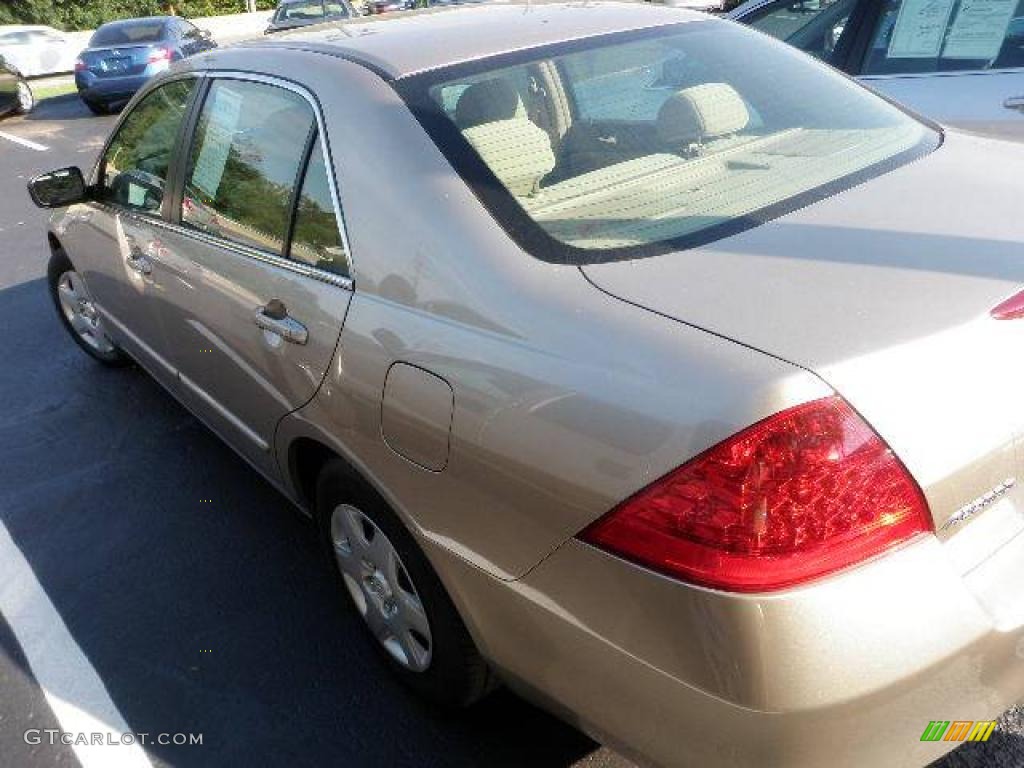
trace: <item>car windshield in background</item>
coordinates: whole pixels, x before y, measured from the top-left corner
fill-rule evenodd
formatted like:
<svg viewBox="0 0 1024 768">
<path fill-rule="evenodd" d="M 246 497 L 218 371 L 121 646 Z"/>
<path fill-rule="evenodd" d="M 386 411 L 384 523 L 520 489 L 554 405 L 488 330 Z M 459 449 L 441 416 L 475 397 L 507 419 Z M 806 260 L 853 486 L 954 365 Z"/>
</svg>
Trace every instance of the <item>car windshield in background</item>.
<svg viewBox="0 0 1024 768">
<path fill-rule="evenodd" d="M 89 47 L 95 47 L 142 44 L 163 40 L 165 22 L 159 20 L 133 23 L 119 23 L 100 27 L 94 34 L 90 40 Z"/>
<path fill-rule="evenodd" d="M 938 146 L 939 134 L 866 90 L 792 49 L 742 27 L 717 21 L 699 21 L 540 48 L 412 76 L 398 82 L 403 97 L 451 162 L 504 227 L 526 250 L 548 261 L 582 263 L 638 257 L 701 244 L 745 229 L 912 159 Z"/>
<path fill-rule="evenodd" d="M 286 4 L 281 6 L 278 10 L 274 20 L 279 21 L 307 20 L 324 18 L 324 7 L 319 0 L 308 0 L 310 1 Z"/>
</svg>

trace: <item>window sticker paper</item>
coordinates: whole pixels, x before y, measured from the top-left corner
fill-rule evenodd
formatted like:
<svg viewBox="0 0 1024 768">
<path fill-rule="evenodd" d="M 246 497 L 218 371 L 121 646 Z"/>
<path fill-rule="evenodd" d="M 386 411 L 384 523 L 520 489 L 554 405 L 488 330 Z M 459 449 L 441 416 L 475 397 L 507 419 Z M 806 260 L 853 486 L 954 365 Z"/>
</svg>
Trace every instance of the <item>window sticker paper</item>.
<svg viewBox="0 0 1024 768">
<path fill-rule="evenodd" d="M 955 0 L 903 0 L 892 34 L 887 53 L 887 58 L 938 58 L 948 22 Z"/>
<path fill-rule="evenodd" d="M 1006 35 L 1008 25 L 1017 4 L 1017 0 L 962 0 L 946 41 L 942 56 L 948 59 L 981 59 L 992 60 L 998 56 Z"/>
</svg>

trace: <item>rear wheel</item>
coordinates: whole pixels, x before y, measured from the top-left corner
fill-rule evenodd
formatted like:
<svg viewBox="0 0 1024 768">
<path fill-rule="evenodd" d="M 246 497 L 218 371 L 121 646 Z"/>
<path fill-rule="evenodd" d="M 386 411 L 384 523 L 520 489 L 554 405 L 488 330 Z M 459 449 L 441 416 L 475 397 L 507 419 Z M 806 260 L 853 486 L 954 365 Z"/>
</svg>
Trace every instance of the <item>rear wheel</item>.
<svg viewBox="0 0 1024 768">
<path fill-rule="evenodd" d="M 487 693 L 492 686 L 491 674 L 440 581 L 417 544 L 385 502 L 339 459 L 327 463 L 317 482 L 317 514 L 321 537 L 343 592 L 363 620 L 375 644 L 395 674 L 419 695 L 438 703 L 457 706 L 468 705 Z"/>
<path fill-rule="evenodd" d="M 24 81 L 19 81 L 17 88 L 17 103 L 16 112 L 19 114 L 27 114 L 32 111 L 35 105 L 35 97 L 28 83 Z"/>
<path fill-rule="evenodd" d="M 83 98 L 83 102 L 92 113 L 96 115 L 106 115 L 110 113 L 109 107 L 103 103 Z"/>
<path fill-rule="evenodd" d="M 130 361 L 109 337 L 84 280 L 64 253 L 57 252 L 51 258 L 48 270 L 48 280 L 51 297 L 63 325 L 74 341 L 89 355 L 103 364 L 116 367 L 125 365 Z"/>
</svg>

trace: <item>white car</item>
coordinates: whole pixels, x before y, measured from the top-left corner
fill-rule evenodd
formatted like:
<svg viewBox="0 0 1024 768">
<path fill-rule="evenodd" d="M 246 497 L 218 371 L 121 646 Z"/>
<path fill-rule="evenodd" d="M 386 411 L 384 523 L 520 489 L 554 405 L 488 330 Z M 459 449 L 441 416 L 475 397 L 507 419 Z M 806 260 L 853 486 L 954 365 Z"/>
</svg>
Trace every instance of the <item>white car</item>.
<svg viewBox="0 0 1024 768">
<path fill-rule="evenodd" d="M 26 77 L 63 73 L 73 71 L 78 47 L 65 35 L 52 27 L 42 26 L 30 26 L 4 25 L 0 28 L 0 53 Z"/>
<path fill-rule="evenodd" d="M 981 3 L 946 0 L 751 0 L 730 13 L 729 17 L 789 43 L 859 79 L 863 84 L 938 122 L 975 132 L 1024 142 L 1024 0 L 985 0 Z"/>
</svg>

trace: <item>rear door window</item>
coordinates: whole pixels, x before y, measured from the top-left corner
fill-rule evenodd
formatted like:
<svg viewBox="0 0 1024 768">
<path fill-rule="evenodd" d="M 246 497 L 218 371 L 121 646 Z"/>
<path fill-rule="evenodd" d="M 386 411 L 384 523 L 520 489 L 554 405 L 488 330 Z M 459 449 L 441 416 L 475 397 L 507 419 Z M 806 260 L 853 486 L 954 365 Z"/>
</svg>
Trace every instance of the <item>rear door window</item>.
<svg viewBox="0 0 1024 768">
<path fill-rule="evenodd" d="M 1024 63 L 1024 0 L 885 0 L 883 10 L 876 23 L 861 74 L 874 75 L 949 72 L 1023 67 Z"/>
<path fill-rule="evenodd" d="M 195 83 L 192 78 L 173 81 L 156 89 L 143 98 L 124 119 L 116 135 L 110 143 L 102 163 L 100 194 L 102 201 L 145 214 L 159 215 L 172 156 Z"/>
<path fill-rule="evenodd" d="M 212 82 L 200 115 L 190 153 L 181 212 L 181 224 L 253 248 L 282 255 L 289 225 L 292 198 L 314 120 L 312 108 L 302 96 L 287 89 L 264 83 L 225 79 Z"/>
</svg>

